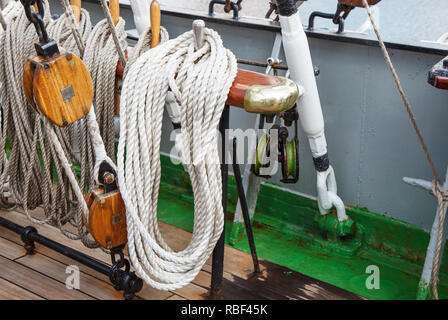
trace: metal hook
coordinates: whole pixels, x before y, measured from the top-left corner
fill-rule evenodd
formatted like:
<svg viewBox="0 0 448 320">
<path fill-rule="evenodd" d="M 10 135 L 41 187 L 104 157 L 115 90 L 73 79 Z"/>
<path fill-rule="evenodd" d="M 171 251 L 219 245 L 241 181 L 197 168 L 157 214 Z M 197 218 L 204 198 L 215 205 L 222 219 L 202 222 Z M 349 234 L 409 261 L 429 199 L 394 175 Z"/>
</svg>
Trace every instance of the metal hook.
<svg viewBox="0 0 448 320">
<path fill-rule="evenodd" d="M 205 22 L 202 20 L 194 20 L 192 25 L 194 38 L 195 38 L 195 50 L 202 48 L 205 42 L 204 30 L 205 28 Z"/>
</svg>

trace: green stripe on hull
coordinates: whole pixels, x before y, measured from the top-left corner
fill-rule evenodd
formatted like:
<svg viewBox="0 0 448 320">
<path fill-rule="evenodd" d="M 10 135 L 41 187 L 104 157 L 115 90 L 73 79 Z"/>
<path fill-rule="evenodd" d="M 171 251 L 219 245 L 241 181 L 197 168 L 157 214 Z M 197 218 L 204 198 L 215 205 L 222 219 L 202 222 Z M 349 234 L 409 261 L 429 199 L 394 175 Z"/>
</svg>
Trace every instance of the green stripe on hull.
<svg viewBox="0 0 448 320">
<path fill-rule="evenodd" d="M 331 236 L 319 227 L 317 202 L 280 189 L 266 182 L 261 187 L 253 223 L 258 255 L 267 260 L 329 283 L 371 299 L 416 299 L 420 276 L 429 239 L 429 234 L 414 226 L 361 208 L 351 207 L 347 209 L 347 214 L 356 224 L 354 235 L 340 238 Z M 189 231 L 193 229 L 193 197 L 188 176 L 181 166 L 173 165 L 167 156 L 162 156 L 162 182 L 159 203 L 159 218 L 163 221 Z M 250 253 L 243 224 L 238 224 L 233 231 L 232 222 L 237 200 L 237 194 L 234 179 L 229 177 L 229 195 L 227 211 L 226 243 L 245 252 Z M 439 294 L 441 298 L 448 298 L 448 284 L 447 275 L 448 271 L 445 253 L 440 275 Z M 380 283 L 380 289 L 368 289 L 366 285 L 371 279 L 365 269 L 372 265 L 378 266 Z"/>
</svg>

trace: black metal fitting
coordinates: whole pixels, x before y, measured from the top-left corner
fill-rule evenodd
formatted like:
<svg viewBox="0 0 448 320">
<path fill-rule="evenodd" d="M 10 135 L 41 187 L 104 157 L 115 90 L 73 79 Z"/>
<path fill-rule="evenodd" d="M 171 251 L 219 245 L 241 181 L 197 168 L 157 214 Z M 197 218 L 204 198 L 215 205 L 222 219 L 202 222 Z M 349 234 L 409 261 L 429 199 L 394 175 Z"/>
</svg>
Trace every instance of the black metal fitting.
<svg viewBox="0 0 448 320">
<path fill-rule="evenodd" d="M 98 182 L 104 186 L 104 190 L 106 194 L 113 191 L 118 190 L 117 177 L 117 173 L 107 161 L 104 161 L 100 164 L 98 178 Z M 107 173 L 112 174 L 114 177 L 113 182 L 109 183 L 105 179 Z"/>
<path fill-rule="evenodd" d="M 50 39 L 46 30 L 45 23 L 43 19 L 45 14 L 45 10 L 43 5 L 42 0 L 20 0 L 25 10 L 26 16 L 29 21 L 33 23 L 39 38 L 39 44 L 35 44 L 35 48 L 38 55 L 44 56 L 46 58 L 50 58 L 55 55 L 59 53 L 59 49 L 55 41 Z M 35 5 L 37 6 L 38 12 L 32 12 L 31 7 Z"/>
<path fill-rule="evenodd" d="M 21 235 L 21 240 L 22 240 L 24 244 L 24 248 L 26 249 L 27 254 L 34 254 L 35 244 L 33 240 L 31 239 L 31 235 L 37 233 L 37 229 L 31 226 L 30 226 L 23 228 Z"/>
<path fill-rule="evenodd" d="M 217 4 L 223 5 L 224 7 L 225 12 L 230 12 L 229 7 L 230 5 L 230 8 L 233 12 L 233 19 L 238 21 L 239 17 L 239 11 L 241 8 L 241 0 L 236 3 L 232 1 L 218 0 L 211 0 L 209 4 L 209 16 L 214 16 L 214 5 Z"/>
<path fill-rule="evenodd" d="M 354 8 L 353 6 L 349 6 L 344 4 L 338 4 L 337 7 L 335 14 L 324 13 L 322 12 L 316 11 L 312 12 L 309 18 L 308 29 L 308 30 L 312 30 L 314 27 L 314 21 L 316 17 L 318 17 L 326 19 L 330 19 L 334 22 L 333 23 L 338 25 L 338 29 L 337 33 L 339 34 L 344 32 L 345 21 L 349 14 Z"/>
<path fill-rule="evenodd" d="M 313 160 L 315 168 L 317 171 L 322 172 L 326 171 L 329 168 L 330 164 L 329 160 L 328 153 L 318 157 L 313 157 Z"/>
<path fill-rule="evenodd" d="M 297 12 L 297 8 L 294 0 L 277 0 L 277 7 L 278 11 L 281 16 L 290 16 L 296 13 Z"/>
<path fill-rule="evenodd" d="M 265 114 L 264 117 L 265 122 L 268 123 L 273 123 L 275 116 L 275 114 Z"/>
<path fill-rule="evenodd" d="M 48 41 L 50 42 L 39 43 L 35 43 L 35 49 L 38 55 L 42 56 L 46 58 L 50 58 L 54 56 L 55 55 L 60 53 L 57 43 L 53 40 Z"/>
<path fill-rule="evenodd" d="M 32 254 L 35 247 L 34 242 L 38 243 L 82 264 L 109 277 L 115 289 L 124 291 L 124 297 L 127 299 L 131 299 L 143 288 L 143 281 L 136 276 L 135 272 L 130 272 L 130 263 L 120 253 L 120 259 L 111 267 L 83 253 L 54 241 L 39 234 L 35 228 L 30 226 L 26 227 L 23 227 L 0 216 L 0 225 L 20 235 L 22 240 L 25 244 L 25 248 L 27 249 L 27 253 Z"/>
<path fill-rule="evenodd" d="M 109 278 L 114 286 L 115 290 L 120 291 L 122 290 L 124 295 L 125 299 L 129 300 L 135 297 L 135 294 L 141 290 L 143 286 L 143 280 L 136 276 L 135 272 L 130 272 L 130 262 L 126 259 L 120 259 L 119 261 L 115 262 L 110 271 Z M 120 269 L 124 267 L 124 270 Z"/>
<path fill-rule="evenodd" d="M 294 14 L 298 11 L 294 0 L 277 0 L 277 7 L 278 11 L 281 16 L 286 16 L 286 17 L 290 16 Z"/>
<path fill-rule="evenodd" d="M 282 117 L 286 126 L 289 127 L 293 124 L 293 122 L 298 120 L 299 116 L 298 111 L 297 113 L 297 108 L 296 103 L 292 108 L 284 112 L 283 111 Z"/>
<path fill-rule="evenodd" d="M 447 79 L 448 77 L 448 56 L 437 63 L 428 73 L 428 83 L 432 85 L 433 86 L 438 87 L 437 80 L 443 79 Z"/>
</svg>

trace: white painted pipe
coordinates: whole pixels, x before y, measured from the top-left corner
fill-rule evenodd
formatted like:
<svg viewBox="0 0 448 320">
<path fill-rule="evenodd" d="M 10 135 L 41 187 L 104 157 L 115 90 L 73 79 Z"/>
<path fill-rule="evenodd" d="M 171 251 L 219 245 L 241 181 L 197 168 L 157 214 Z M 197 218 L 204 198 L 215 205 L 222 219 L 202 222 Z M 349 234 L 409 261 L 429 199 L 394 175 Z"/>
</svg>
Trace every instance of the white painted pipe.
<svg viewBox="0 0 448 320">
<path fill-rule="evenodd" d="M 282 30 L 282 37 L 285 54 L 290 73 L 290 78 L 299 85 L 304 88 L 304 94 L 297 102 L 298 110 L 300 117 L 301 124 L 308 138 L 313 157 L 318 157 L 327 154 L 327 145 L 324 133 L 324 121 L 312 61 L 307 38 L 300 19 L 299 13 L 297 12 L 289 16 L 284 16 L 280 15 L 280 22 Z"/>
</svg>

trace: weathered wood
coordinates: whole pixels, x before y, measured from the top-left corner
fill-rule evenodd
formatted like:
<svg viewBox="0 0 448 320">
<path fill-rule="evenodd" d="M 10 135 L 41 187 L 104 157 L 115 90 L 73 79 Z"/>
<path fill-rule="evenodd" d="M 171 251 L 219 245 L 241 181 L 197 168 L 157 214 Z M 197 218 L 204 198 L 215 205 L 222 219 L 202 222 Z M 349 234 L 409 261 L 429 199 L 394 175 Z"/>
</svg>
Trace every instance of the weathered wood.
<svg viewBox="0 0 448 320">
<path fill-rule="evenodd" d="M 2 238 L 0 238 L 0 255 L 12 260 L 16 259 L 26 254 L 26 250 L 21 246 L 12 241 Z"/>
<path fill-rule="evenodd" d="M 153 48 L 157 46 L 160 42 L 160 34 L 161 16 L 161 12 L 160 5 L 157 0 L 153 0 L 151 3 L 150 7 L 150 11 L 151 33 L 152 33 L 151 46 L 149 47 Z"/>
<path fill-rule="evenodd" d="M 64 126 L 78 120 L 87 115 L 92 105 L 93 93 L 92 81 L 88 70 L 84 63 L 74 54 L 61 50 L 61 53 L 54 56 L 48 59 L 38 56 L 30 60 L 26 63 L 24 68 L 23 83 L 25 94 L 28 100 L 29 104 L 36 108 L 53 123 L 59 126 Z"/>
<path fill-rule="evenodd" d="M 125 205 L 120 193 L 118 190 L 108 193 L 97 193 L 93 199 L 89 208 L 89 217 L 87 226 L 89 231 L 94 238 L 103 248 L 110 249 L 121 246 L 127 242 L 126 211 Z"/>
<path fill-rule="evenodd" d="M 262 259 L 260 259 L 261 275 L 253 276 L 253 266 L 251 256 L 244 252 L 225 246 L 223 294 L 223 299 L 307 299 L 362 299 L 362 297 L 339 288 Z M 146 299 L 207 299 L 210 282 L 211 262 L 209 258 L 202 270 L 190 285 L 172 292 L 158 291 L 145 284 L 143 289 L 137 296 Z M 108 255 L 97 249 L 93 250 L 85 248 L 79 241 L 68 240 L 54 226 L 36 226 L 39 233 L 98 259 L 110 265 L 110 259 Z M 173 226 L 159 222 L 161 232 L 168 244 L 176 251 L 183 250 L 191 239 L 191 233 Z M 47 255 L 46 259 L 51 263 L 51 259 L 58 260 L 61 265 L 78 265 L 74 261 L 36 243 L 36 251 Z M 31 225 L 23 214 L 10 212 L 1 212 L 2 216 L 22 225 Z M 108 282 L 107 277 L 79 264 L 80 270 L 84 273 L 104 282 Z M 12 237 L 14 242 L 21 244 L 20 237 L 0 227 L 0 237 Z M 39 259 L 39 267 L 30 265 L 34 269 L 38 270 L 45 274 L 46 264 Z M 23 257 L 18 260 L 32 262 L 33 257 Z M 100 286 L 103 291 L 109 287 Z M 49 278 L 57 278 L 55 274 Z M 57 272 L 52 269 L 48 272 Z M 100 293 L 106 295 L 111 293 Z"/>
<path fill-rule="evenodd" d="M 66 271 L 67 265 L 45 256 L 37 253 L 33 255 L 28 255 L 16 260 L 19 263 L 34 270 L 61 282 L 64 283 L 69 275 Z M 124 300 L 122 292 L 115 290 L 111 284 L 96 278 L 83 272 L 79 272 L 79 291 L 101 300 L 109 300 L 113 299 L 118 300 Z M 80 269 L 79 263 L 74 262 L 69 266 L 74 266 Z"/>
<path fill-rule="evenodd" d="M 176 294 L 186 299 L 191 300 L 204 300 L 208 298 L 208 290 L 193 283 L 190 283 L 184 287 L 173 291 Z"/>
<path fill-rule="evenodd" d="M 24 266 L 20 264 L 7 259 L 3 257 L 0 257 L 0 277 L 36 294 L 47 299 L 70 300 L 90 300 L 94 299 L 79 291 L 68 289 L 64 284 Z"/>
<path fill-rule="evenodd" d="M 10 282 L 0 278 L 0 300 L 44 300 L 43 298 Z"/>
</svg>

